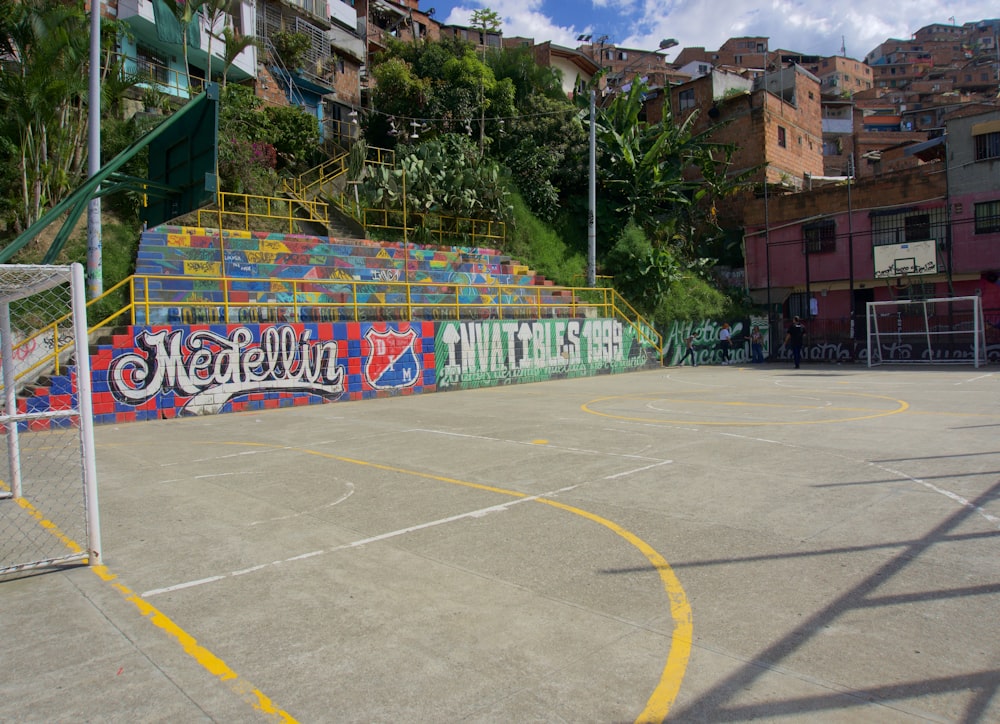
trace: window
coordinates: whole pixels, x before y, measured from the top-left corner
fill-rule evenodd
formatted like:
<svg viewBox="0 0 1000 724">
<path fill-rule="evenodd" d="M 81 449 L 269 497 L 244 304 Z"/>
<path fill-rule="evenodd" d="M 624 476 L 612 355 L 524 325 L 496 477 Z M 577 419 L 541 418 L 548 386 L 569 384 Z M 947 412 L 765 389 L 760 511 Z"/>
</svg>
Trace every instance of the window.
<svg viewBox="0 0 1000 724">
<path fill-rule="evenodd" d="M 871 219 L 873 245 L 898 244 L 913 241 L 945 239 L 947 232 L 947 209 L 943 207 L 921 211 L 885 212 L 872 212 Z"/>
<path fill-rule="evenodd" d="M 828 253 L 836 251 L 836 224 L 831 218 L 821 221 L 803 225 L 804 253 Z"/>
<path fill-rule="evenodd" d="M 1000 200 L 975 204 L 974 210 L 975 214 L 975 233 L 979 234 L 1000 232 Z"/>
<path fill-rule="evenodd" d="M 974 136 L 975 142 L 975 158 L 977 161 L 997 158 L 1000 158 L 1000 132 L 992 132 Z"/>
<path fill-rule="evenodd" d="M 783 126 L 778 126 L 777 132 L 778 146 L 785 148 L 787 147 L 786 130 Z"/>
<path fill-rule="evenodd" d="M 696 106 L 694 89 L 687 89 L 679 92 L 679 110 L 682 112 Z"/>
<path fill-rule="evenodd" d="M 805 320 L 811 319 L 810 310 L 809 298 L 804 292 L 790 294 L 787 301 L 789 316 L 797 316 Z"/>
<path fill-rule="evenodd" d="M 905 241 L 921 241 L 931 239 L 930 230 L 930 218 L 929 214 L 915 214 L 907 217 L 904 222 L 905 236 Z"/>
<path fill-rule="evenodd" d="M 148 47 L 143 45 L 137 45 L 136 50 L 136 58 L 137 74 L 141 76 L 146 76 L 159 83 L 164 84 L 168 83 L 168 61 L 164 58 Z"/>
</svg>

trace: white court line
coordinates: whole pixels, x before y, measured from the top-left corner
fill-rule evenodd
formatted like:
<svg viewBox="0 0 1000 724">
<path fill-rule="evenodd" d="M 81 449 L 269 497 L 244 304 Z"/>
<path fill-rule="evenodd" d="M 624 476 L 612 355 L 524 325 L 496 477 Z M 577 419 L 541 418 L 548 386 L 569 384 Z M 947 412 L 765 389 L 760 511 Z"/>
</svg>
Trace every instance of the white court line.
<svg viewBox="0 0 1000 724">
<path fill-rule="evenodd" d="M 662 462 L 662 459 L 639 455 L 608 452 L 596 450 L 567 447 L 549 444 L 543 445 L 531 442 L 452 432 L 448 431 L 414 428 L 406 432 L 419 432 L 456 437 L 475 439 L 493 442 L 497 442 L 563 451 L 593 455 Z"/>
<path fill-rule="evenodd" d="M 356 548 L 370 543 L 382 541 L 410 533 L 468 518 L 480 518 L 494 512 L 502 511 L 521 503 L 535 501 L 541 498 L 551 497 L 575 489 L 579 485 L 572 485 L 542 494 L 520 498 L 500 504 L 381 534 L 329 549 L 307 552 L 289 558 L 234 571 L 228 573 L 190 581 L 147 591 L 139 595 L 144 599 L 158 595 L 194 587 L 262 570 L 271 566 L 276 566 L 342 550 Z"/>
<path fill-rule="evenodd" d="M 674 462 L 671 460 L 665 460 L 656 463 L 629 471 L 625 471 L 604 477 L 605 480 L 610 480 L 640 472 Z"/>
<path fill-rule="evenodd" d="M 954 383 L 956 386 L 978 381 L 987 378 L 992 377 L 995 373 L 984 373 L 984 374 L 962 381 Z"/>
<path fill-rule="evenodd" d="M 248 525 L 251 527 L 265 523 L 276 522 L 313 514 L 317 511 L 336 506 L 348 499 L 355 491 L 355 487 L 353 483 L 346 483 L 347 492 L 335 500 L 323 505 L 318 508 L 291 514 L 284 516 L 280 516 L 260 521 L 253 521 Z"/>
<path fill-rule="evenodd" d="M 273 447 L 265 449 L 255 449 L 237 452 L 224 455 L 216 455 L 209 457 L 197 459 L 184 459 L 177 461 L 163 463 L 158 467 L 169 467 L 179 465 L 190 465 L 191 463 L 210 462 L 245 456 L 266 454 L 295 449 L 290 446 L 285 446 L 281 447 Z"/>
<path fill-rule="evenodd" d="M 908 475 L 905 473 L 874 463 L 869 463 L 876 468 L 919 484 L 958 503 L 961 506 L 972 510 L 991 523 L 1000 527 L 1000 517 L 995 516 L 987 512 L 982 508 L 960 495 L 951 491 L 941 488 L 925 480 Z"/>
</svg>

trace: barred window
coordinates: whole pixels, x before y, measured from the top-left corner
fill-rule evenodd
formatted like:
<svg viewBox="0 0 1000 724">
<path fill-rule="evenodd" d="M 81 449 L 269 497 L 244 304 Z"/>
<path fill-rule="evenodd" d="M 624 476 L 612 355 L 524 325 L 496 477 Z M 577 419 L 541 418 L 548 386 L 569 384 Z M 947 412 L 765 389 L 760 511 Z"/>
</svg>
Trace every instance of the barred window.
<svg viewBox="0 0 1000 724">
<path fill-rule="evenodd" d="M 695 99 L 695 93 L 693 89 L 687 89 L 679 92 L 679 110 L 682 112 L 691 108 L 694 108 L 696 104 Z"/>
<path fill-rule="evenodd" d="M 803 226 L 804 253 L 828 253 L 836 251 L 836 225 L 832 218 L 808 224 Z"/>
<path fill-rule="evenodd" d="M 975 142 L 975 157 L 976 161 L 1000 158 L 1000 132 L 992 132 L 974 136 Z"/>
<path fill-rule="evenodd" d="M 975 233 L 980 234 L 1000 232 L 1000 200 L 979 203 L 976 203 L 974 208 L 975 218 Z"/>
<path fill-rule="evenodd" d="M 139 44 L 136 47 L 136 62 L 137 74 L 141 76 L 147 77 L 161 84 L 167 84 L 169 79 L 168 70 L 168 62 L 166 58 L 158 54 L 157 52 L 146 46 Z"/>
<path fill-rule="evenodd" d="M 904 221 L 905 237 L 906 242 L 913 241 L 921 241 L 931 239 L 930 233 L 930 218 L 929 214 L 915 214 L 907 217 Z"/>
<path fill-rule="evenodd" d="M 876 246 L 926 240 L 944 240 L 947 234 L 947 207 L 933 208 L 935 209 L 885 212 L 875 212 L 871 213 L 872 243 Z"/>
</svg>

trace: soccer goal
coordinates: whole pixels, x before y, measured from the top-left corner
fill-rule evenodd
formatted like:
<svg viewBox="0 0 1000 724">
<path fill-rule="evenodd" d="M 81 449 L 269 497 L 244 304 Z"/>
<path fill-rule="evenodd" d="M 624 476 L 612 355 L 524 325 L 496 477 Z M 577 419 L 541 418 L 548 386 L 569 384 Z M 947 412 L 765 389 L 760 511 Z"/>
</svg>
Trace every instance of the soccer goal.
<svg viewBox="0 0 1000 724">
<path fill-rule="evenodd" d="M 987 363 L 984 320 L 981 298 L 976 296 L 902 300 L 867 302 L 867 354 L 869 367 L 890 363 L 941 364 L 972 364 L 976 368 Z"/>
<path fill-rule="evenodd" d="M 85 560 L 92 565 L 100 562 L 100 531 L 98 513 L 91 388 L 83 271 L 80 263 L 67 266 L 25 265 L 0 265 L 0 349 L 2 353 L 0 396 L 0 439 L 7 454 L 0 457 L 0 574 Z"/>
</svg>

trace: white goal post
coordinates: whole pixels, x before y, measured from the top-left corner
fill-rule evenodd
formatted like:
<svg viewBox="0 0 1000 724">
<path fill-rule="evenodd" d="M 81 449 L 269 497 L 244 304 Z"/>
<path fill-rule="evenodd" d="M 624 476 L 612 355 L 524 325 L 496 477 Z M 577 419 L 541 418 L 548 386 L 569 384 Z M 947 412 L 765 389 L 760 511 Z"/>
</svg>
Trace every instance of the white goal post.
<svg viewBox="0 0 1000 724">
<path fill-rule="evenodd" d="M 6 456 L 0 453 L 0 575 L 85 560 L 90 565 L 100 564 L 101 554 L 85 292 L 83 269 L 79 263 L 66 266 L 28 265 L 0 265 L 0 436 Z"/>
<path fill-rule="evenodd" d="M 987 363 L 984 316 L 980 296 L 965 296 L 910 300 L 901 299 L 867 303 L 867 355 L 869 367 L 884 364 L 971 364 L 976 368 Z"/>
</svg>

